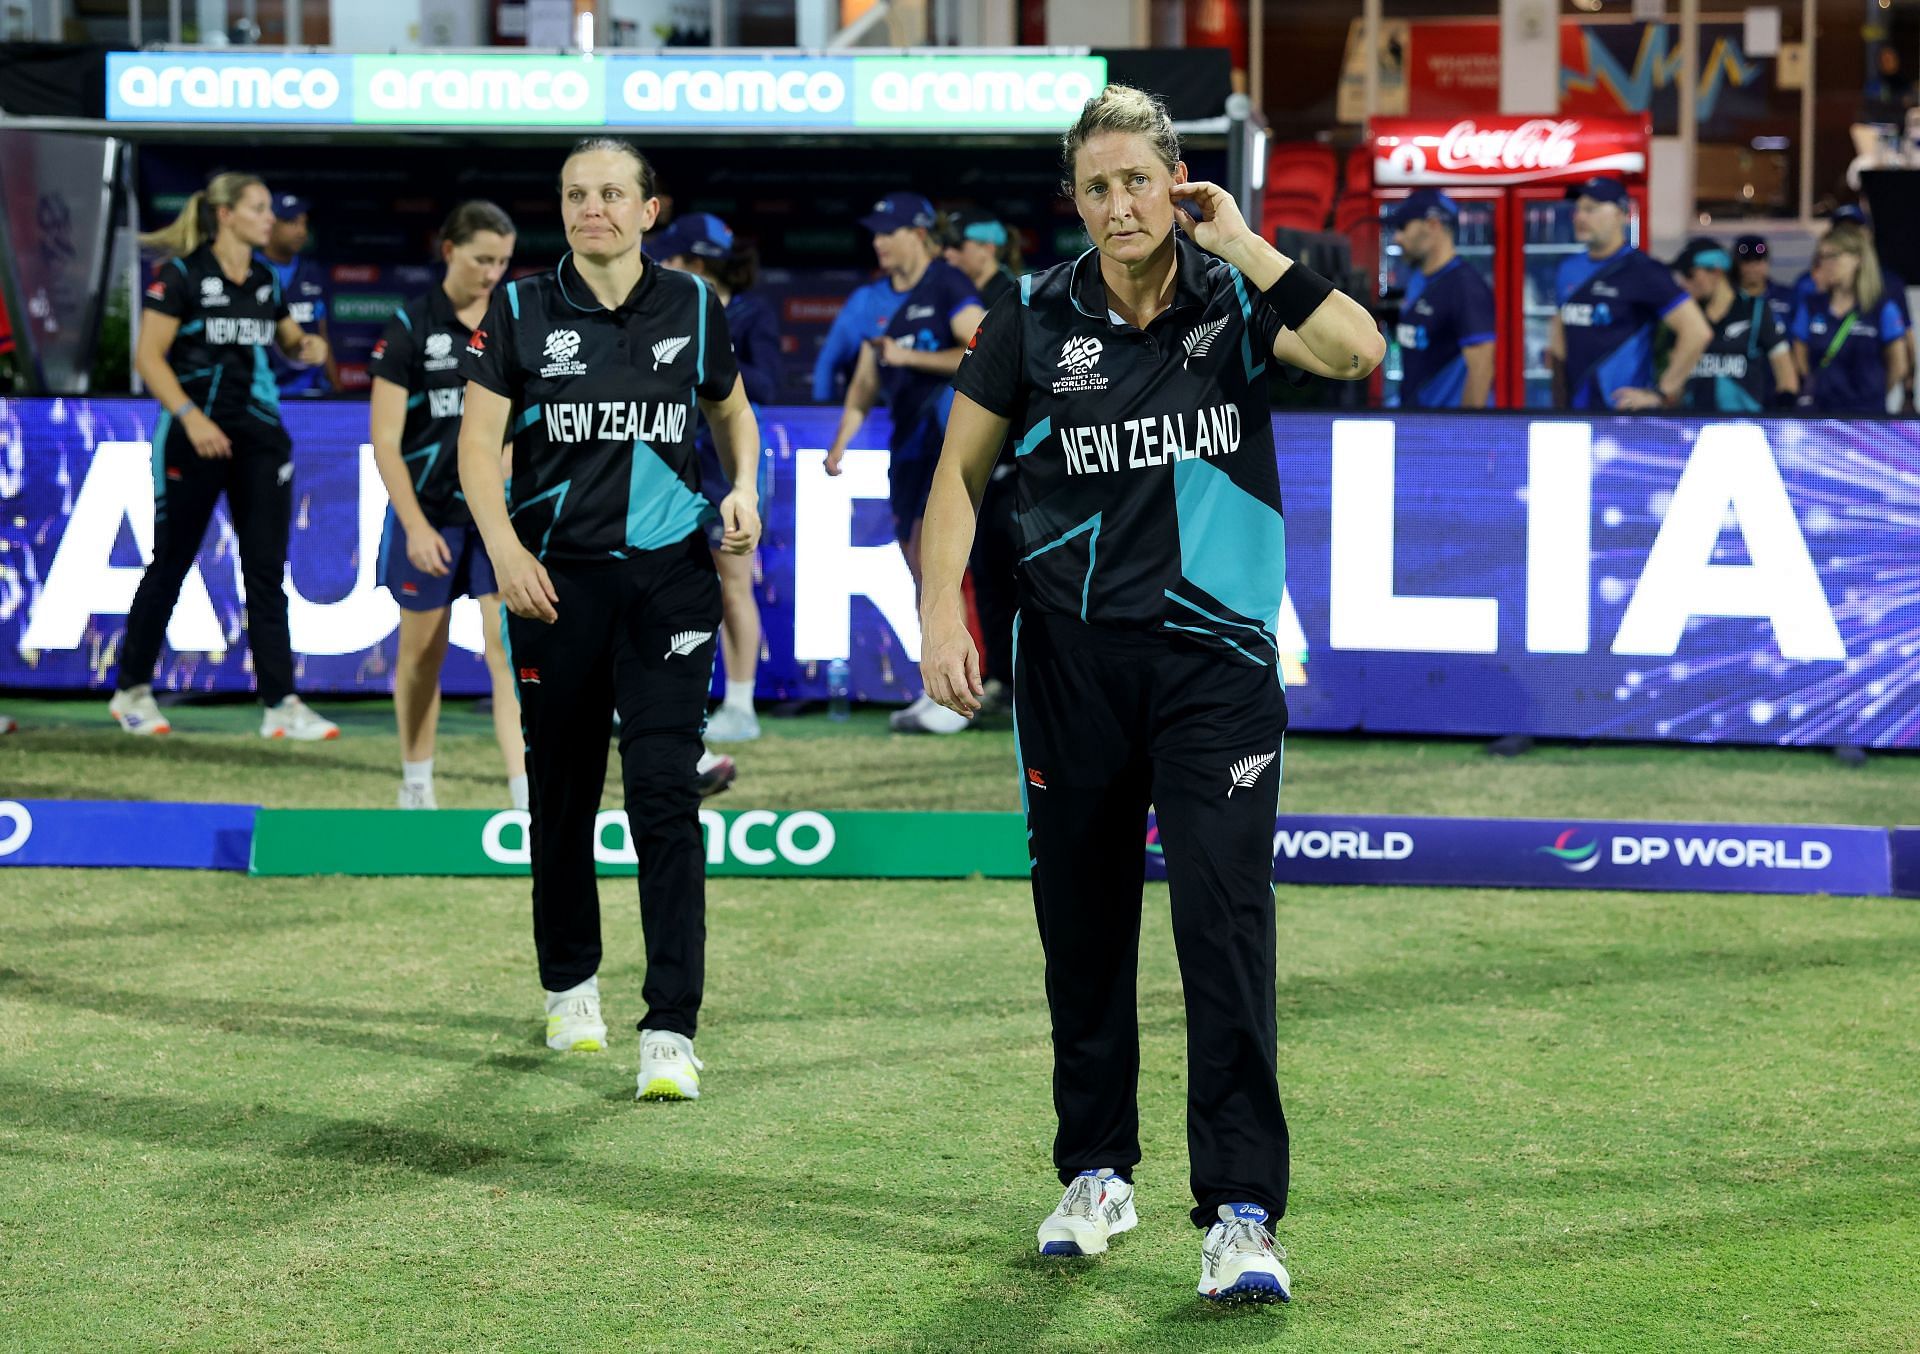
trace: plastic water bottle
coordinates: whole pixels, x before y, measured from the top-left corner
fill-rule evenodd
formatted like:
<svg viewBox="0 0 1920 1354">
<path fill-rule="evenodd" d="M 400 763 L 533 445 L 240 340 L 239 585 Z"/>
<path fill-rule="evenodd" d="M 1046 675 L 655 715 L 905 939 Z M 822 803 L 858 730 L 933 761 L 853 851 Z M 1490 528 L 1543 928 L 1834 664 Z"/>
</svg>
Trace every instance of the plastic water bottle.
<svg viewBox="0 0 1920 1354">
<path fill-rule="evenodd" d="M 846 658 L 835 658 L 829 663 L 827 674 L 829 705 L 828 718 L 836 722 L 850 721 L 850 668 Z"/>
</svg>

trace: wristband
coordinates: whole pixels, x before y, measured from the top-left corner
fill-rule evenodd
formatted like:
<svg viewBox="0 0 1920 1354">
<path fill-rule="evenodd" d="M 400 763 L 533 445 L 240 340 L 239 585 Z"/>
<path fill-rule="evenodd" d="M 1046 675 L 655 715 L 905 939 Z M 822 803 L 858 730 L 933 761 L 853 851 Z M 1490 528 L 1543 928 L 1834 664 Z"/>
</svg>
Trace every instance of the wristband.
<svg viewBox="0 0 1920 1354">
<path fill-rule="evenodd" d="M 1277 316 L 1283 326 L 1297 331 L 1328 297 L 1334 290 L 1334 283 L 1296 260 L 1275 283 L 1259 294 L 1261 302 Z"/>
<path fill-rule="evenodd" d="M 192 400 L 189 398 L 182 401 L 180 405 L 170 411 L 170 415 L 176 419 L 182 419 L 188 411 L 193 410 L 195 406 Z"/>
</svg>

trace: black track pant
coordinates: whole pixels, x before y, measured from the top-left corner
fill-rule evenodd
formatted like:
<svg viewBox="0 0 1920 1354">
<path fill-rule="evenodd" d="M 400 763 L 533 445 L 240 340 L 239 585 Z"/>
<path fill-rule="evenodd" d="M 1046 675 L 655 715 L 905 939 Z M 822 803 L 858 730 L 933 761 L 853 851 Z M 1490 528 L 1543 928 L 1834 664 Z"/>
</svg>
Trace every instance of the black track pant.
<svg viewBox="0 0 1920 1354">
<path fill-rule="evenodd" d="M 704 535 L 700 532 L 673 546 L 608 563 L 547 565 L 558 597 L 554 624 L 509 615 L 506 621 L 510 655 L 518 680 L 530 789 L 533 923 L 542 987 L 564 991 L 597 974 L 603 954 L 595 873 L 595 823 L 604 783 L 612 712 L 617 708 L 626 811 L 637 859 L 647 970 L 642 996 L 649 1010 L 639 1027 L 694 1036 L 704 983 L 705 878 L 695 779 L 721 612 L 719 582 Z"/>
<path fill-rule="evenodd" d="M 1173 637 L 1090 627 L 1072 618 L 1031 614 L 1016 624 L 1015 722 L 1034 861 L 1033 888 L 1044 954 L 1055 1058 L 1056 1163 L 1063 1184 L 1081 1170 L 1109 1167 L 1128 1177 L 1140 1159 L 1137 1100 L 1139 1061 L 1136 980 L 1147 810 L 1154 807 L 1169 878 L 1173 931 L 1186 999 L 1188 1065 L 1188 1134 L 1195 1223 L 1209 1226 L 1220 1203 L 1253 1202 L 1281 1217 L 1288 1197 L 1289 1145 L 1276 1071 L 1276 933 L 1272 849 L 1286 711 L 1279 675 Z"/>
<path fill-rule="evenodd" d="M 264 704 L 275 705 L 295 688 L 284 581 L 293 503 L 291 443 L 284 429 L 244 414 L 220 424 L 232 443 L 231 458 L 200 458 L 179 425 L 166 418 L 156 432 L 156 489 L 154 555 L 139 584 L 129 610 L 116 687 L 123 690 L 151 682 L 169 619 L 221 495 L 225 493 L 237 540 L 246 600 L 247 628 L 258 694 Z"/>
<path fill-rule="evenodd" d="M 970 564 L 975 598 L 984 644 L 982 658 L 983 676 L 1012 685 L 1011 639 L 1013 620 L 1018 606 L 1016 569 L 1019 557 L 1019 534 L 1015 516 L 1015 479 L 1013 473 L 999 473 L 998 467 L 982 495 Z"/>
</svg>

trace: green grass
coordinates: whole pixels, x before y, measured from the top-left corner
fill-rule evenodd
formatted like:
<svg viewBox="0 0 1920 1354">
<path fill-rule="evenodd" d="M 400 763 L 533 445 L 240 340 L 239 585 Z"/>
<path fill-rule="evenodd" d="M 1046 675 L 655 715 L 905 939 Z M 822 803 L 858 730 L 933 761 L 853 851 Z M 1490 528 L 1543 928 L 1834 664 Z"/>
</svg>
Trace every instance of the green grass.
<svg viewBox="0 0 1920 1354">
<path fill-rule="evenodd" d="M 0 1348 L 1144 1350 L 1915 1350 L 1920 1337 L 1920 908 L 1895 900 L 1417 890 L 1288 889 L 1281 894 L 1281 1080 L 1294 1130 L 1293 1306 L 1218 1314 L 1192 1297 L 1198 1243 L 1185 1220 L 1183 1021 L 1163 888 L 1149 889 L 1142 964 L 1142 1225 L 1096 1264 L 1040 1264 L 1031 1231 L 1051 1203 L 1049 1057 L 1030 898 L 1018 883 L 713 882 L 704 1100 L 690 1107 L 633 1103 L 634 1047 L 558 1058 L 542 1045 L 522 883 L 472 880 L 287 880 L 160 872 L 17 871 L 0 897 Z M 1810 753 L 1570 748 L 1494 765 L 1470 745 L 1293 740 L 1287 765 L 1288 807 L 1887 822 L 1913 814 L 1913 762 L 1888 759 L 1851 772 Z M 180 735 L 153 745 L 113 737 L 91 705 L 8 702 L 28 731 L 0 742 L 0 794 L 232 799 L 278 804 L 386 804 L 396 771 L 384 706 L 344 706 L 350 737 L 325 748 L 263 746 L 245 709 L 176 710 Z M 837 736 L 820 720 L 780 725 L 742 754 L 741 805 L 1011 807 L 1012 757 L 1004 731 L 908 744 L 868 717 Z M 605 994 L 613 1024 L 637 1014 L 640 936 L 630 883 L 607 881 Z M 460 713 L 441 751 L 442 802 L 492 804 L 497 778 L 485 725 Z"/>
</svg>

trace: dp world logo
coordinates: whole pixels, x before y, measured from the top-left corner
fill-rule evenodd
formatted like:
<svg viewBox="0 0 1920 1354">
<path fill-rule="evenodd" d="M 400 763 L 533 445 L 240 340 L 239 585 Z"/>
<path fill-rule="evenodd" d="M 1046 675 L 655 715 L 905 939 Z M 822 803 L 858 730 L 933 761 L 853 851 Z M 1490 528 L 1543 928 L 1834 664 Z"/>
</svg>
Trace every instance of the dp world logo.
<svg viewBox="0 0 1920 1354">
<path fill-rule="evenodd" d="M 1584 873 L 1593 869 L 1599 861 L 1599 844 L 1597 839 L 1580 846 L 1572 845 L 1577 830 L 1569 828 L 1559 834 L 1552 845 L 1536 848 L 1536 852 L 1554 857 L 1570 872 Z"/>
</svg>

